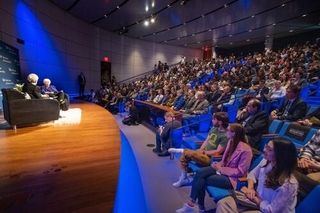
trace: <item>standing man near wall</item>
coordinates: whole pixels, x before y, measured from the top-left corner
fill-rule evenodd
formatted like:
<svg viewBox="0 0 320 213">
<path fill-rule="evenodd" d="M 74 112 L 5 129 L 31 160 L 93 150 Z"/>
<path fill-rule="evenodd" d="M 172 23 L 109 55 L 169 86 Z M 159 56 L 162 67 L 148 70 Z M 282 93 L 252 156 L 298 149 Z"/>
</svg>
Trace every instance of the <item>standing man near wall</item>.
<svg viewBox="0 0 320 213">
<path fill-rule="evenodd" d="M 86 77 L 84 75 L 82 71 L 78 77 L 79 87 L 79 97 L 83 97 L 82 98 L 84 97 L 84 93 L 86 81 Z"/>
</svg>

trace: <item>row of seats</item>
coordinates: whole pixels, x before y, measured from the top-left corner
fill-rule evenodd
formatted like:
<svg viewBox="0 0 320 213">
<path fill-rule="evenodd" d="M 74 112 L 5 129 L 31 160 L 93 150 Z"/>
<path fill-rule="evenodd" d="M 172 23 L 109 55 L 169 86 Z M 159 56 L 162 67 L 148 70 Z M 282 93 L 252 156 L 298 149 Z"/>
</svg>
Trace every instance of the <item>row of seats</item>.
<svg viewBox="0 0 320 213">
<path fill-rule="evenodd" d="M 303 126 L 298 123 L 290 122 L 285 122 L 278 120 L 273 120 L 269 126 L 269 130 L 268 134 L 262 136 L 260 150 L 263 150 L 264 145 L 274 137 L 281 137 L 286 138 L 290 140 L 295 144 L 298 149 L 304 146 L 319 129 Z M 317 201 L 317 197 L 320 196 L 320 185 L 313 181 L 309 178 L 304 175 L 299 174 L 297 177 L 300 186 L 298 196 L 298 201 L 296 209 L 296 213 L 309 212 L 319 212 L 320 207 L 320 203 Z M 198 149 L 201 145 L 201 141 L 205 140 L 207 133 L 197 133 L 194 138 L 184 138 L 183 142 L 183 146 L 190 149 Z M 229 191 L 225 189 L 220 188 L 211 186 L 207 186 L 206 189 L 208 193 L 214 200 L 216 202 L 225 197 L 230 195 Z M 253 169 L 260 162 L 263 156 L 260 151 L 253 160 L 250 167 L 249 171 Z M 237 190 L 246 185 L 246 177 L 238 178 Z M 195 172 L 200 168 L 194 161 L 189 162 L 189 167 Z M 221 160 L 222 155 L 221 157 L 212 158 L 211 162 Z"/>
</svg>

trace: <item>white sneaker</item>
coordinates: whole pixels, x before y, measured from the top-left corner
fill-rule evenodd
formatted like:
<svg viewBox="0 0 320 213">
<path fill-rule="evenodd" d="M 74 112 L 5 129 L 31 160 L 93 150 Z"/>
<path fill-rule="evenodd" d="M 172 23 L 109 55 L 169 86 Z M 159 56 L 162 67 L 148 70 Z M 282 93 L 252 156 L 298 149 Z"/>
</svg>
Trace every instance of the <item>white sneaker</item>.
<svg viewBox="0 0 320 213">
<path fill-rule="evenodd" d="M 197 213 L 198 208 L 197 210 L 196 205 L 193 207 L 191 207 L 185 203 L 182 208 L 181 208 L 177 210 L 176 209 L 176 213 Z"/>
<path fill-rule="evenodd" d="M 168 151 L 170 153 L 183 153 L 184 149 L 180 148 L 169 148 Z"/>
<path fill-rule="evenodd" d="M 174 183 L 173 184 L 174 187 L 178 187 L 177 188 L 187 184 L 190 182 L 188 178 L 186 177 L 180 177 L 178 181 Z"/>
</svg>

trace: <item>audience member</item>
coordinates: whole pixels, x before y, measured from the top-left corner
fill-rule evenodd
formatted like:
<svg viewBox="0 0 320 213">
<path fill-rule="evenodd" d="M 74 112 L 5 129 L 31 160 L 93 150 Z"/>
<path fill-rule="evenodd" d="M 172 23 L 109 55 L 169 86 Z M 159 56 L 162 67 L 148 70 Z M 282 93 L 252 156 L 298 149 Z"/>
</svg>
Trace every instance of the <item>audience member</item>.
<svg viewBox="0 0 320 213">
<path fill-rule="evenodd" d="M 260 101 L 264 102 L 268 100 L 267 99 L 266 94 L 267 96 L 269 92 L 269 88 L 265 86 L 265 80 L 261 79 L 263 80 L 260 80 L 256 90 L 256 99 L 257 97 Z"/>
<path fill-rule="evenodd" d="M 128 125 L 138 125 L 138 111 L 136 107 L 129 101 L 127 101 L 125 107 L 127 107 L 125 108 L 129 110 L 129 114 L 127 116 L 126 115 L 122 121 L 123 124 Z"/>
<path fill-rule="evenodd" d="M 196 212 L 196 202 L 198 199 L 198 204 L 199 212 L 204 213 L 205 211 L 204 205 L 205 191 L 205 187 L 206 185 L 218 187 L 226 189 L 236 189 L 237 183 L 237 178 L 246 175 L 250 165 L 252 157 L 253 157 L 252 150 L 247 143 L 245 134 L 243 126 L 236 123 L 232 123 L 227 129 L 227 136 L 229 139 L 226 149 L 220 162 L 214 162 L 208 167 L 204 167 L 199 169 L 196 174 L 193 181 L 191 192 L 190 199 L 182 208 L 177 210 L 176 213 L 189 212 Z"/>
<path fill-rule="evenodd" d="M 211 157 L 218 155 L 223 154 L 228 141 L 227 135 L 226 134 L 226 130 L 229 124 L 229 118 L 227 113 L 223 112 L 217 112 L 212 116 L 212 120 L 213 126 L 210 130 L 206 139 L 202 144 L 200 148 L 196 150 L 177 148 L 170 148 L 168 153 L 182 153 L 182 156 L 180 157 L 181 175 L 178 181 L 172 184 L 175 187 L 180 187 L 190 182 L 187 176 L 187 172 L 190 161 L 195 161 L 198 165 L 202 166 L 209 166 Z"/>
<path fill-rule="evenodd" d="M 260 141 L 262 134 L 267 133 L 268 131 L 269 118 L 267 112 L 263 111 L 260 111 L 261 105 L 259 100 L 257 99 L 251 99 L 247 104 L 246 108 L 241 111 L 237 117 L 237 123 L 239 123 L 244 127 L 246 135 L 248 138 L 249 145 L 253 148 L 257 149 L 258 150 L 260 146 Z"/>
<path fill-rule="evenodd" d="M 281 82 L 278 80 L 276 80 L 274 84 L 274 85 L 273 89 L 271 89 L 268 95 L 269 99 L 273 100 L 276 99 L 285 97 L 286 93 L 286 88 L 282 86 L 281 87 Z"/>
<path fill-rule="evenodd" d="M 237 204 L 231 196 L 221 199 L 217 204 L 216 212 L 223 213 L 252 212 L 262 212 L 285 213 L 291 213 L 295 212 L 295 208 L 297 201 L 298 182 L 293 174 L 295 168 L 297 164 L 296 157 L 296 152 L 294 144 L 289 140 L 281 138 L 275 138 L 266 145 L 264 149 L 264 159 L 247 175 L 248 186 L 241 189 L 245 196 L 259 207 L 259 211 L 249 211 L 253 209 Z"/>
<path fill-rule="evenodd" d="M 299 123 L 303 125 L 308 126 L 319 128 L 320 126 L 320 106 L 318 107 L 312 112 L 308 114 L 307 115 L 306 117 L 298 121 Z"/>
<path fill-rule="evenodd" d="M 279 108 L 272 111 L 271 114 L 271 119 L 285 120 L 292 121 L 297 121 L 305 116 L 307 111 L 307 104 L 304 100 L 299 97 L 300 89 L 301 88 L 297 85 L 291 84 L 287 89 L 286 94 L 286 98 L 285 100 Z"/>
<path fill-rule="evenodd" d="M 182 91 L 181 89 L 177 91 L 177 95 L 174 102 L 172 107 L 170 108 L 176 110 L 180 110 L 183 106 L 185 104 L 185 100 L 183 96 L 183 89 Z"/>
<path fill-rule="evenodd" d="M 200 91 L 198 91 L 196 96 L 197 98 L 196 102 L 194 104 L 191 109 L 185 111 L 182 115 L 182 121 L 184 128 L 184 136 L 186 136 L 190 135 L 190 129 L 189 124 L 193 123 L 198 121 L 198 115 L 203 114 L 208 112 L 209 103 L 208 102 L 205 98 L 204 100 L 204 92 Z"/>
<path fill-rule="evenodd" d="M 223 87 L 223 91 L 220 96 L 216 101 L 216 102 L 212 104 L 216 105 L 214 106 L 214 110 L 215 112 L 220 111 L 224 110 L 223 109 L 223 103 L 228 103 L 230 101 L 232 94 L 231 90 L 231 86 L 229 85 L 227 85 Z"/>
<path fill-rule="evenodd" d="M 167 150 L 173 146 L 172 141 L 172 135 L 171 135 L 173 130 L 178 128 L 181 127 L 181 123 L 179 121 L 175 120 L 174 115 L 172 112 L 166 112 L 164 116 L 165 122 L 165 126 L 160 126 L 156 133 L 156 148 L 152 150 L 159 156 L 163 157 L 165 156 L 169 156 L 170 154 Z"/>
<path fill-rule="evenodd" d="M 300 170 L 301 171 L 312 179 L 320 183 L 320 130 L 318 130 L 318 131 L 310 140 L 300 151 L 299 159 L 298 162 L 298 166 Z"/>
<path fill-rule="evenodd" d="M 51 80 L 47 78 L 46 77 L 43 81 L 44 86 L 41 86 L 41 90 L 42 94 L 48 95 L 50 97 L 55 99 L 59 101 L 61 110 L 65 111 L 69 109 L 69 95 L 65 93 L 62 90 L 58 91 L 55 86 L 51 84 Z"/>
</svg>

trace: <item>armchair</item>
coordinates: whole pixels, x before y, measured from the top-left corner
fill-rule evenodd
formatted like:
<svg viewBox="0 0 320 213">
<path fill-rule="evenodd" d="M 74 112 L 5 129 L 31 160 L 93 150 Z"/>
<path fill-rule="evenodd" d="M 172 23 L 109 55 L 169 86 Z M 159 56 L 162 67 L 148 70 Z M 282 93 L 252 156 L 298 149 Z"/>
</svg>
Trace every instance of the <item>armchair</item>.
<svg viewBox="0 0 320 213">
<path fill-rule="evenodd" d="M 3 110 L 4 118 L 15 130 L 18 125 L 27 125 L 55 120 L 59 119 L 60 108 L 59 101 L 52 99 L 25 99 L 24 94 L 14 89 L 8 88 L 1 89 L 3 97 Z"/>
</svg>

